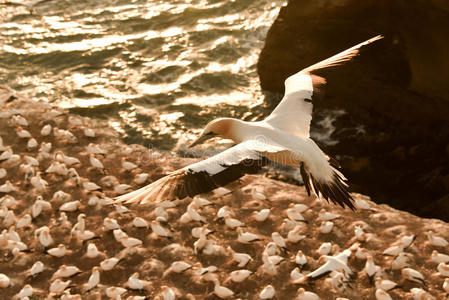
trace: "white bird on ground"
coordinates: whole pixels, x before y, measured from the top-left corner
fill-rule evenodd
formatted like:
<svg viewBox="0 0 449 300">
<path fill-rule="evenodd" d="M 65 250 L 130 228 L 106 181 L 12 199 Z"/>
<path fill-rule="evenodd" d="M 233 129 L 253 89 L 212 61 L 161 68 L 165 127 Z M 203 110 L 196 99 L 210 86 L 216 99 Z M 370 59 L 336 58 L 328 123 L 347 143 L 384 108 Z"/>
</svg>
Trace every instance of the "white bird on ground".
<svg viewBox="0 0 449 300">
<path fill-rule="evenodd" d="M 402 269 L 410 265 L 411 260 L 412 262 L 413 255 L 409 253 L 403 252 L 402 252 L 398 254 L 392 262 L 391 265 L 391 269 L 393 270 L 397 270 Z"/>
<path fill-rule="evenodd" d="M 57 271 L 52 275 L 52 279 L 59 278 L 65 278 L 70 277 L 76 274 L 81 272 L 81 271 L 78 267 L 74 266 L 61 265 Z"/>
<path fill-rule="evenodd" d="M 320 300 L 320 297 L 316 294 L 312 292 L 308 291 L 304 291 L 306 290 L 303 288 L 299 288 L 297 292 L 296 300 Z"/>
<path fill-rule="evenodd" d="M 431 259 L 433 262 L 440 263 L 448 263 L 449 261 L 449 255 L 440 253 L 436 250 L 433 250 L 431 255 Z"/>
<path fill-rule="evenodd" d="M 306 236 L 301 234 L 303 231 L 303 227 L 300 225 L 296 225 L 293 229 L 288 232 L 287 236 L 287 240 L 291 243 L 296 243 L 305 238 Z"/>
<path fill-rule="evenodd" d="M 305 275 L 301 273 L 299 268 L 297 267 L 290 272 L 290 279 L 293 284 L 298 283 L 303 284 L 306 280 Z"/>
<path fill-rule="evenodd" d="M 27 149 L 30 150 L 31 150 L 37 147 L 38 145 L 38 141 L 37 143 L 36 139 L 32 138 L 28 140 L 27 145 Z"/>
<path fill-rule="evenodd" d="M 16 190 L 16 189 L 12 183 L 8 180 L 7 179 L 3 185 L 0 185 L 0 192 L 3 193 L 9 193 Z"/>
<path fill-rule="evenodd" d="M 18 125 L 28 127 L 29 124 L 28 123 L 26 119 L 22 116 L 18 114 L 12 116 L 11 120 L 14 125 Z"/>
<path fill-rule="evenodd" d="M 52 126 L 49 124 L 47 124 L 43 126 L 40 132 L 40 133 L 42 136 L 46 136 L 50 135 L 50 134 L 52 131 Z"/>
<path fill-rule="evenodd" d="M 103 257 L 104 257 L 104 254 L 98 250 L 97 246 L 95 244 L 91 243 L 90 242 L 87 246 L 86 255 L 84 255 L 88 258 L 95 258 L 100 255 Z"/>
<path fill-rule="evenodd" d="M 326 255 L 330 253 L 332 249 L 332 244 L 329 242 L 325 242 L 321 244 L 317 251 L 318 254 L 321 255 Z"/>
<path fill-rule="evenodd" d="M 286 211 L 287 216 L 290 220 L 297 221 L 305 221 L 305 219 L 301 213 L 294 208 L 291 207 L 291 208 L 286 209 L 285 213 Z"/>
<path fill-rule="evenodd" d="M 97 145 L 92 143 L 90 143 L 87 147 L 86 145 L 86 150 L 88 154 L 95 154 L 104 155 L 107 153 Z"/>
<path fill-rule="evenodd" d="M 79 209 L 79 208 L 81 204 L 79 200 L 74 200 L 76 201 L 72 201 L 65 203 L 59 207 L 59 211 L 68 212 L 73 212 Z"/>
<path fill-rule="evenodd" d="M 234 282 L 242 282 L 250 276 L 253 272 L 249 270 L 243 269 L 239 270 L 237 270 L 230 273 L 229 279 Z"/>
<path fill-rule="evenodd" d="M 376 277 L 375 280 L 375 285 L 377 289 L 381 289 L 385 291 L 389 291 L 389 290 L 393 289 L 398 286 L 395 282 L 391 281 L 392 280 L 383 279 L 380 277 Z"/>
<path fill-rule="evenodd" d="M 157 219 L 150 222 L 150 225 L 152 230 L 157 236 L 170 238 L 173 236 L 172 232 L 168 229 L 162 226 L 158 220 L 159 216 Z"/>
<path fill-rule="evenodd" d="M 30 214 L 26 214 L 20 218 L 17 222 L 16 227 L 18 229 L 31 225 L 32 219 L 31 215 Z"/>
<path fill-rule="evenodd" d="M 27 284 L 19 291 L 18 296 L 19 299 L 24 299 L 30 297 L 32 294 L 33 296 L 33 289 L 31 285 Z"/>
<path fill-rule="evenodd" d="M 331 212 L 326 211 L 324 208 L 320 210 L 319 214 L 319 218 L 323 221 L 330 221 L 339 218 L 340 216 Z"/>
<path fill-rule="evenodd" d="M 121 299 L 121 295 L 128 291 L 124 288 L 118 287 L 112 286 L 114 287 L 108 287 L 106 290 L 106 296 L 113 299 Z"/>
<path fill-rule="evenodd" d="M 191 233 L 193 237 L 199 239 L 197 238 L 204 237 L 205 237 L 213 232 L 213 231 L 208 229 L 206 225 L 205 225 L 201 227 L 196 227 L 192 228 Z"/>
<path fill-rule="evenodd" d="M 193 268 L 193 267 L 191 264 L 184 261 L 176 261 L 171 264 L 171 265 L 164 273 L 162 277 L 163 277 L 167 276 L 170 272 L 181 273 L 182 273 Z"/>
<path fill-rule="evenodd" d="M 259 297 L 259 299 L 263 300 L 266 299 L 272 299 L 275 295 L 275 290 L 273 286 L 272 285 L 268 285 L 260 292 Z"/>
<path fill-rule="evenodd" d="M 50 233 L 50 231 L 48 227 L 46 226 L 44 226 L 36 230 L 35 231 L 35 235 L 38 236 L 38 240 L 43 247 L 47 247 L 53 243 L 53 239 Z"/>
<path fill-rule="evenodd" d="M 366 259 L 366 262 L 364 270 L 367 275 L 371 280 L 377 272 L 378 270 L 378 266 L 375 265 L 373 258 L 371 255 L 368 255 Z"/>
<path fill-rule="evenodd" d="M 105 231 L 109 231 L 117 229 L 120 229 L 120 226 L 115 219 L 107 217 L 106 217 L 103 222 L 104 229 Z"/>
<path fill-rule="evenodd" d="M 76 165 L 81 163 L 79 159 L 75 157 L 71 157 L 66 155 L 61 151 L 56 151 L 54 157 L 55 155 L 55 160 L 60 161 L 58 162 L 64 163 L 68 166 Z"/>
<path fill-rule="evenodd" d="M 139 228 L 148 228 L 149 226 L 148 222 L 144 219 L 140 217 L 135 217 L 133 220 L 133 226 Z"/>
<path fill-rule="evenodd" d="M 362 226 L 358 225 L 357 224 L 354 228 L 354 233 L 358 241 L 362 242 L 366 241 L 367 237 L 367 235 L 364 231 Z"/>
<path fill-rule="evenodd" d="M 68 170 L 65 164 L 55 161 L 50 164 L 50 165 L 45 171 L 45 173 L 52 173 L 60 175 L 65 176 L 68 174 Z"/>
<path fill-rule="evenodd" d="M 142 184 L 146 182 L 149 177 L 149 174 L 147 173 L 140 173 L 135 176 L 134 181 L 137 184 Z"/>
<path fill-rule="evenodd" d="M 385 255 L 394 256 L 394 257 L 400 254 L 404 250 L 404 246 L 401 244 L 397 245 L 395 245 L 391 246 L 383 251 L 384 256 Z"/>
<path fill-rule="evenodd" d="M 428 235 L 428 239 L 430 243 L 434 246 L 445 247 L 449 245 L 449 242 L 444 238 L 439 236 L 435 236 L 432 232 L 429 232 Z"/>
<path fill-rule="evenodd" d="M 43 272 L 44 268 L 44 264 L 40 261 L 36 261 L 32 266 L 29 271 L 29 275 L 32 276 L 34 276 L 42 272 Z"/>
<path fill-rule="evenodd" d="M 0 162 L 3 161 L 10 159 L 13 154 L 14 154 L 12 148 L 10 146 L 6 146 L 3 151 L 1 155 L 0 156 Z"/>
<path fill-rule="evenodd" d="M 139 279 L 139 273 L 137 272 L 135 272 L 128 278 L 127 285 L 130 289 L 139 290 L 143 290 L 148 283 L 146 281 Z"/>
<path fill-rule="evenodd" d="M 120 260 L 120 259 L 115 257 L 111 257 L 111 258 L 106 259 L 101 262 L 100 265 L 101 269 L 105 271 L 108 271 L 114 268 Z"/>
<path fill-rule="evenodd" d="M 95 168 L 97 168 L 101 170 L 105 169 L 103 164 L 100 160 L 96 158 L 94 154 L 90 154 L 89 157 L 90 164 Z"/>
<path fill-rule="evenodd" d="M 307 262 L 307 258 L 303 253 L 301 250 L 298 250 L 297 254 L 295 256 L 295 263 L 300 266 L 303 267 Z"/>
<path fill-rule="evenodd" d="M 449 277 L 449 265 L 446 264 L 442 262 L 438 264 L 437 269 L 441 275 L 445 277 Z"/>
<path fill-rule="evenodd" d="M 425 284 L 425 280 L 423 275 L 418 271 L 411 268 L 403 268 L 401 272 L 403 278 L 407 280 L 416 282 L 420 283 Z"/>
<path fill-rule="evenodd" d="M 68 286 L 71 282 L 71 280 L 66 281 L 62 281 L 62 280 L 58 278 L 52 282 L 49 288 L 49 291 L 53 294 L 58 295 L 64 292 L 64 291 Z"/>
<path fill-rule="evenodd" d="M 334 226 L 334 223 L 331 221 L 324 221 L 320 224 L 319 229 L 319 231 L 322 233 L 326 234 L 331 232 Z"/>
<path fill-rule="evenodd" d="M 231 217 L 232 216 L 228 215 L 224 217 L 226 226 L 232 229 L 236 229 L 234 228 L 245 226 L 245 224 L 239 220 Z"/>
<path fill-rule="evenodd" d="M 137 168 L 138 167 L 137 165 L 133 163 L 128 161 L 123 157 L 122 160 L 122 168 L 128 171 L 130 171 Z"/>
<path fill-rule="evenodd" d="M 271 236 L 273 241 L 276 245 L 282 249 L 286 250 L 286 244 L 285 239 L 281 236 L 279 232 L 272 232 Z"/>
<path fill-rule="evenodd" d="M 242 228 L 238 226 L 237 230 L 238 236 L 237 240 L 241 243 L 249 243 L 261 240 L 261 237 L 256 234 L 248 232 L 244 232 Z"/>
<path fill-rule="evenodd" d="M 391 296 L 384 290 L 383 289 L 377 288 L 375 294 L 376 300 L 392 300 Z"/>
<path fill-rule="evenodd" d="M 51 255 L 51 256 L 58 257 L 58 258 L 62 257 L 67 254 L 71 253 L 71 251 L 66 249 L 65 245 L 61 244 L 59 244 L 56 248 L 52 248 L 48 250 L 47 249 L 47 253 Z"/>
<path fill-rule="evenodd" d="M 161 287 L 161 292 L 162 300 L 175 300 L 176 298 L 176 294 L 174 290 L 173 289 L 165 285 Z"/>
<path fill-rule="evenodd" d="M 444 282 L 442 288 L 443 286 L 444 291 L 448 294 L 449 294 L 449 278 L 446 278 Z"/>
<path fill-rule="evenodd" d="M 300 169 L 308 194 L 312 191 L 330 202 L 355 209 L 352 197 L 349 193 L 345 176 L 333 166 L 333 162 L 317 145 L 310 137 L 309 133 L 312 116 L 313 101 L 316 95 L 320 93 L 319 87 L 325 84 L 325 79 L 313 74 L 315 71 L 340 65 L 358 54 L 360 48 L 382 38 L 382 36 L 377 36 L 306 68 L 289 77 L 285 81 L 285 93 L 283 99 L 269 116 L 264 121 L 248 122 L 232 118 L 223 118 L 217 119 L 207 124 L 199 138 L 190 145 L 192 147 L 214 137 L 219 137 L 233 140 L 237 145 L 225 151 L 207 159 L 187 166 L 172 173 L 136 191 L 117 197 L 116 201 L 124 201 L 128 203 L 136 203 L 159 202 L 165 200 L 183 199 L 188 196 L 192 197 L 198 194 L 207 192 L 236 180 L 247 173 L 255 173 L 270 161 L 288 165 Z"/>
<path fill-rule="evenodd" d="M 6 288 L 10 285 L 10 281 L 9 277 L 2 273 L 0 273 L 0 288 Z"/>
<path fill-rule="evenodd" d="M 16 132 L 18 136 L 18 137 L 23 138 L 28 138 L 26 139 L 32 138 L 32 137 L 29 131 L 28 131 L 24 129 L 20 126 L 18 126 L 16 130 Z"/>
<path fill-rule="evenodd" d="M 130 248 L 142 245 L 144 243 L 139 239 L 127 236 L 121 239 L 120 242 L 125 248 Z"/>
<path fill-rule="evenodd" d="M 399 243 L 405 248 L 407 248 L 413 243 L 416 238 L 416 235 L 411 235 L 407 236 L 408 235 L 404 236 L 399 239 Z"/>
<path fill-rule="evenodd" d="M 412 288 L 411 287 L 410 292 L 414 300 L 435 300 L 435 297 L 434 297 L 429 293 L 423 289 L 421 288 Z"/>
<path fill-rule="evenodd" d="M 217 218 L 220 219 L 221 219 L 227 216 L 228 215 L 233 215 L 233 213 L 230 207 L 228 206 L 222 206 L 224 207 L 220 207 L 217 212 Z"/>
<path fill-rule="evenodd" d="M 234 292 L 228 288 L 220 285 L 218 281 L 219 280 L 215 281 L 214 294 L 220 298 L 222 299 L 226 299 L 232 297 L 234 294 Z"/>
<path fill-rule="evenodd" d="M 93 129 L 89 128 L 85 128 L 84 131 L 83 130 L 85 136 L 88 137 L 95 137 L 95 131 Z"/>
<path fill-rule="evenodd" d="M 268 208 L 267 208 L 259 211 L 257 211 L 253 213 L 253 217 L 257 222 L 261 222 L 265 221 L 268 217 L 270 213 L 270 209 Z"/>
<path fill-rule="evenodd" d="M 234 250 L 230 247 L 228 247 L 228 249 L 232 254 L 233 261 L 237 262 L 238 264 L 237 266 L 241 268 L 242 267 L 246 266 L 251 259 L 252 261 L 252 257 L 248 254 L 244 253 L 240 253 L 233 251 Z"/>
</svg>

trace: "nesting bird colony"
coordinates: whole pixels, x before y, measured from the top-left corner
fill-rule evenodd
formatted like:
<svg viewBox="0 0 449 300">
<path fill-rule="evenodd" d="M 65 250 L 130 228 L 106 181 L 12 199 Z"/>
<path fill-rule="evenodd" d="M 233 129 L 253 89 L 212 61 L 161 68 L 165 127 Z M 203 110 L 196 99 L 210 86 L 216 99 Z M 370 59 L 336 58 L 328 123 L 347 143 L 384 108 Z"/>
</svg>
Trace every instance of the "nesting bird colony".
<svg viewBox="0 0 449 300">
<path fill-rule="evenodd" d="M 314 197 L 307 197 L 304 188 L 272 180 L 260 175 L 245 176 L 241 182 L 195 198 L 149 205 L 125 207 L 114 203 L 113 197 L 142 186 L 193 161 L 174 157 L 136 145 L 128 146 L 121 143 L 117 133 L 100 122 L 68 114 L 44 104 L 16 100 L 2 106 L 0 113 L 0 299 L 190 299 L 297 299 L 304 300 L 327 299 L 444 299 L 449 291 L 449 225 L 437 220 L 427 220 L 374 203 L 364 196 L 354 195 L 358 211 L 354 212 L 330 205 Z"/>
</svg>

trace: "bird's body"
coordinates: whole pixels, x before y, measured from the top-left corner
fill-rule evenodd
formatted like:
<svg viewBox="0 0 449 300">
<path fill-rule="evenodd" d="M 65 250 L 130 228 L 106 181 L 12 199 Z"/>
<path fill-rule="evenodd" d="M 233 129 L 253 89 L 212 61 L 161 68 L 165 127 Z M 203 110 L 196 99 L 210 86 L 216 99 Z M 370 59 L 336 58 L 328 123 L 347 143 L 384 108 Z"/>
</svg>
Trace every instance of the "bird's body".
<svg viewBox="0 0 449 300">
<path fill-rule="evenodd" d="M 191 146 L 201 143 L 213 137 L 219 137 L 232 140 L 236 145 L 216 155 L 178 170 L 136 191 L 117 197 L 117 201 L 131 203 L 137 203 L 160 202 L 166 200 L 182 199 L 188 196 L 192 197 L 198 194 L 210 191 L 218 187 L 223 186 L 239 178 L 248 173 L 255 173 L 270 162 L 286 165 L 300 169 L 308 195 L 312 191 L 318 196 L 343 207 L 347 206 L 355 210 L 352 197 L 349 193 L 345 178 L 341 172 L 337 170 L 330 159 L 309 136 L 310 124 L 312 118 L 313 102 L 320 93 L 320 88 L 326 83 L 325 79 L 313 74 L 316 70 L 337 66 L 357 55 L 361 47 L 382 38 L 377 36 L 298 72 L 285 80 L 285 93 L 283 99 L 268 117 L 261 121 L 249 122 L 232 118 L 220 118 L 208 123 L 201 135 Z"/>
</svg>

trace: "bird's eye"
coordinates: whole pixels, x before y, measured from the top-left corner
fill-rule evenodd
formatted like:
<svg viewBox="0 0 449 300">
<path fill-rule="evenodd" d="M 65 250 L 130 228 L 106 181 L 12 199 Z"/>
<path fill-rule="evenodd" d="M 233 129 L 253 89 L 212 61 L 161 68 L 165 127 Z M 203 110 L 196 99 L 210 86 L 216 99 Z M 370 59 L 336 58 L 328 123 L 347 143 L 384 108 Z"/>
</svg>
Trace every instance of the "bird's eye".
<svg viewBox="0 0 449 300">
<path fill-rule="evenodd" d="M 206 134 L 207 136 L 214 135 L 216 134 L 212 131 L 211 131 Z"/>
</svg>

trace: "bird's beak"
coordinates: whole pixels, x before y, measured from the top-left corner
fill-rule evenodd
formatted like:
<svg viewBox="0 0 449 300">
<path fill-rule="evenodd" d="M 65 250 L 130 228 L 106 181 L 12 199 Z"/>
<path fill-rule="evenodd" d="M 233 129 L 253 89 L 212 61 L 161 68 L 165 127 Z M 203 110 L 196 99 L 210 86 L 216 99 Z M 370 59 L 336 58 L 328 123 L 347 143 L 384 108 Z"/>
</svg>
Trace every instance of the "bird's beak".
<svg viewBox="0 0 449 300">
<path fill-rule="evenodd" d="M 191 148 L 206 141 L 207 140 L 216 136 L 215 134 L 202 134 L 191 144 L 187 147 Z"/>
</svg>

